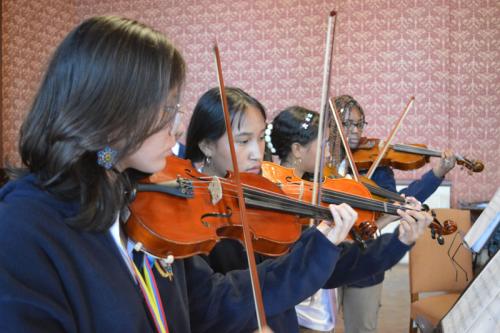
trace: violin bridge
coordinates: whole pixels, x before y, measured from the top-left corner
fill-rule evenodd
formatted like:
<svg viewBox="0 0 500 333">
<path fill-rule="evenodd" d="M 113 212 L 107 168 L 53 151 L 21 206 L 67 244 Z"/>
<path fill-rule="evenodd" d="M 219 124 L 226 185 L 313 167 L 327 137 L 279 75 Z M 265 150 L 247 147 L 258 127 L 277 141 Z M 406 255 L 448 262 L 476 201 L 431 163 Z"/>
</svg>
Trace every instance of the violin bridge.
<svg viewBox="0 0 500 333">
<path fill-rule="evenodd" d="M 212 181 L 209 184 L 208 189 L 211 197 L 211 201 L 213 205 L 216 205 L 222 198 L 222 190 L 221 183 L 219 177 L 213 177 Z"/>
</svg>

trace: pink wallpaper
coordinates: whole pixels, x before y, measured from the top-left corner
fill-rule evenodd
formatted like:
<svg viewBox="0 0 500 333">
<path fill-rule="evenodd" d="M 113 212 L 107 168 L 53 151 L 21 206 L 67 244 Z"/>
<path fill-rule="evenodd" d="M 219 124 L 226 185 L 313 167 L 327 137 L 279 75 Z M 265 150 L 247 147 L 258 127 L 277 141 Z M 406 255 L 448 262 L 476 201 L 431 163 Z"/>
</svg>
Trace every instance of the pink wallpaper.
<svg viewBox="0 0 500 333">
<path fill-rule="evenodd" d="M 3 135 L 4 161 L 15 156 L 15 134 L 38 81 L 40 70 L 49 52 L 74 22 L 89 16 L 112 13 L 132 17 L 150 24 L 167 34 L 182 51 L 189 66 L 184 102 L 188 110 L 192 109 L 197 99 L 203 92 L 217 84 L 211 47 L 217 37 L 222 56 L 226 84 L 242 87 L 263 102 L 272 118 L 277 111 L 292 104 L 300 104 L 316 110 L 319 106 L 327 15 L 334 8 L 338 13 L 334 49 L 331 94 L 352 94 L 364 106 L 369 124 L 366 130 L 367 135 L 385 138 L 410 96 L 416 96 L 416 103 L 396 138 L 396 142 L 418 142 L 439 150 L 449 147 L 466 156 L 483 160 L 487 166 L 484 172 L 470 176 L 464 171 L 455 170 L 447 177 L 452 183 L 452 202 L 488 200 L 500 184 L 500 169 L 496 167 L 500 158 L 499 129 L 500 115 L 499 111 L 500 7 L 497 0 L 376 1 L 352 0 L 333 1 L 303 0 L 274 1 L 214 0 L 74 1 L 74 6 L 63 1 L 51 1 L 47 7 L 32 1 L 4 1 L 4 54 L 10 55 L 4 66 L 4 110 Z M 426 168 L 415 172 L 397 172 L 398 179 L 411 179 L 419 176 Z M 59 12 L 64 19 L 55 19 L 54 12 Z M 37 40 L 34 49 L 29 41 Z"/>
<path fill-rule="evenodd" d="M 41 1 L 19 0 L 7 0 L 2 2 L 2 91 L 3 95 L 2 106 L 2 137 L 3 155 L 1 160 L 2 166 L 6 163 L 18 163 L 17 143 L 19 128 L 37 89 L 49 58 L 54 49 L 65 35 L 79 20 L 76 16 L 76 9 L 73 1 L 59 0 Z"/>
</svg>

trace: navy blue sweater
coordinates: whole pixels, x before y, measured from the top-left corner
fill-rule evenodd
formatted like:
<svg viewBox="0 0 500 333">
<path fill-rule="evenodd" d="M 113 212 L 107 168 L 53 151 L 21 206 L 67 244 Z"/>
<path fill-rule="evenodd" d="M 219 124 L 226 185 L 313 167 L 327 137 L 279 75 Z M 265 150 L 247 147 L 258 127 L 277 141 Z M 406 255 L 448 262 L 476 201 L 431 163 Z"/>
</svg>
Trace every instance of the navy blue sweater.
<svg viewBox="0 0 500 333">
<path fill-rule="evenodd" d="M 408 185 L 408 187 L 399 192 L 403 194 L 414 197 L 421 202 L 423 202 L 434 193 L 441 183 L 443 179 L 435 176 L 432 170 L 430 170 L 422 176 L 421 179 L 414 181 Z M 389 190 L 393 192 L 397 192 L 394 173 L 391 167 L 385 166 L 383 167 L 378 167 L 375 171 L 372 177 L 373 181 L 382 188 Z M 373 275 L 367 278 L 352 284 L 350 286 L 359 288 L 371 286 L 381 283 L 384 279 L 384 272 Z"/>
<path fill-rule="evenodd" d="M 65 224 L 64 219 L 75 215 L 78 210 L 78 204 L 61 201 L 37 187 L 34 176 L 30 176 L 8 183 L 0 191 L 0 332 L 106 332 L 154 332 L 153 327 L 139 291 L 109 232 L 99 233 L 78 231 Z M 155 274 L 165 310 L 170 333 L 205 332 L 251 332 L 257 327 L 248 271 L 238 270 L 224 275 L 214 273 L 203 259 L 197 256 L 188 259 L 176 260 L 173 265 L 174 278 L 172 282 Z M 269 318 L 281 314 L 311 295 L 321 286 L 328 285 L 341 250 L 329 242 L 320 232 L 313 228 L 305 232 L 287 255 L 274 260 L 267 260 L 257 266 L 262 288 L 265 311 Z"/>
<path fill-rule="evenodd" d="M 336 264 L 335 269 L 330 278 L 323 288 L 335 288 L 349 283 L 353 283 L 376 273 L 381 273 L 383 278 L 383 272 L 396 264 L 410 248 L 399 241 L 397 232 L 392 235 L 383 235 L 375 241 L 371 243 L 366 251 L 360 251 L 360 248 L 356 245 L 345 243 L 341 245 L 342 250 L 340 259 Z M 240 243 L 235 240 L 225 239 L 218 243 L 210 254 L 210 256 L 204 256 L 205 260 L 209 263 L 213 270 L 220 273 L 226 274 L 236 270 L 247 269 L 247 263 L 246 253 Z M 299 332 L 299 327 L 295 307 L 293 306 L 283 312 L 268 318 L 268 323 L 275 333 L 294 333 Z M 184 158 L 185 148 L 183 144 L 179 144 L 180 147 L 178 156 Z M 256 262 L 262 262 L 266 259 L 264 256 L 256 255 Z"/>
<path fill-rule="evenodd" d="M 410 247 L 399 241 L 397 231 L 392 234 L 385 234 L 375 240 L 369 244 L 367 249 L 362 251 L 357 244 L 347 243 L 343 243 L 339 246 L 342 248 L 340 259 L 336 262 L 334 272 L 322 288 L 334 288 L 358 281 L 371 275 L 377 273 L 382 273 L 396 264 L 404 255 L 408 251 Z M 218 243 L 210 254 L 210 256 L 205 258 L 216 272 L 227 274 L 232 272 L 236 269 L 245 269 L 247 265 L 246 252 L 239 242 L 232 240 L 223 240 Z M 279 314 L 269 318 L 268 323 L 275 333 L 292 333 L 299 332 L 299 326 L 295 308 L 292 307 Z M 256 255 L 256 262 L 262 262 L 274 261 L 274 259 Z"/>
</svg>

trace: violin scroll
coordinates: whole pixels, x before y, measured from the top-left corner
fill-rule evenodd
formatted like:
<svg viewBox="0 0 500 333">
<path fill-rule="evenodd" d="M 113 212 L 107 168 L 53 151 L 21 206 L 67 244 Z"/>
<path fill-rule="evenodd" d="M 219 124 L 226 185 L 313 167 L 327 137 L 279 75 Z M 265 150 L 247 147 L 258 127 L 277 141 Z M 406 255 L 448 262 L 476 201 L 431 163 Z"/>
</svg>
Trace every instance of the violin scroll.
<svg viewBox="0 0 500 333">
<path fill-rule="evenodd" d="M 380 165 L 384 166 L 388 165 L 396 169 L 403 170 L 412 170 L 417 169 L 423 166 L 428 162 L 430 157 L 441 157 L 443 152 L 429 149 L 424 144 L 392 144 L 387 152 L 380 161 Z M 356 165 L 361 169 L 369 169 L 379 154 L 379 148 L 381 141 L 378 139 L 362 137 L 358 149 L 353 154 Z M 478 160 L 472 160 L 462 156 L 459 154 L 455 154 L 457 164 L 466 168 L 471 172 L 477 173 L 484 170 L 484 165 L 482 161 Z"/>
<path fill-rule="evenodd" d="M 462 158 L 458 156 L 457 157 L 457 164 L 462 166 L 466 168 L 472 172 L 479 173 L 477 172 L 482 172 L 484 169 L 484 165 L 482 161 L 478 160 L 470 160 L 466 158 Z"/>
<path fill-rule="evenodd" d="M 449 235 L 454 233 L 457 231 L 457 227 L 456 222 L 450 220 L 446 220 L 442 223 L 436 218 L 436 214 L 433 209 L 432 211 L 426 204 L 422 204 L 422 209 L 431 213 L 433 220 L 429 226 L 431 230 L 431 235 L 432 239 L 437 239 L 438 244 L 444 245 L 444 240 L 443 235 Z"/>
</svg>

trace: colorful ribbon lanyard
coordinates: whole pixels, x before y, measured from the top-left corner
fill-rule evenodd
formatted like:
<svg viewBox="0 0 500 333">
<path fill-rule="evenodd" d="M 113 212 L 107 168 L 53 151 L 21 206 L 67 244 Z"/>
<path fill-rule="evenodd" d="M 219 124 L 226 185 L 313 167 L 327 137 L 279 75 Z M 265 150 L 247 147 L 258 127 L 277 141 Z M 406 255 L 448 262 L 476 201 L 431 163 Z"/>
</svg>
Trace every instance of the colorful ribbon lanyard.
<svg viewBox="0 0 500 333">
<path fill-rule="evenodd" d="M 143 277 L 133 261 L 129 258 L 130 261 L 133 268 L 134 274 L 153 319 L 158 332 L 161 333 L 169 333 L 165 315 L 160 296 L 152 270 L 149 261 L 145 254 L 143 261 L 143 265 L 144 279 Z"/>
</svg>

